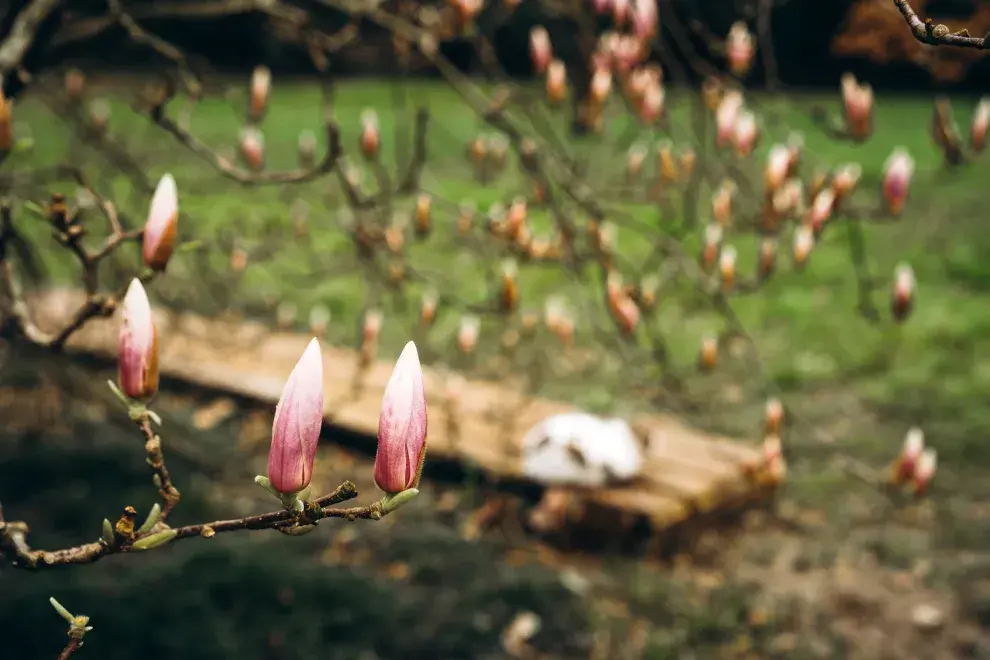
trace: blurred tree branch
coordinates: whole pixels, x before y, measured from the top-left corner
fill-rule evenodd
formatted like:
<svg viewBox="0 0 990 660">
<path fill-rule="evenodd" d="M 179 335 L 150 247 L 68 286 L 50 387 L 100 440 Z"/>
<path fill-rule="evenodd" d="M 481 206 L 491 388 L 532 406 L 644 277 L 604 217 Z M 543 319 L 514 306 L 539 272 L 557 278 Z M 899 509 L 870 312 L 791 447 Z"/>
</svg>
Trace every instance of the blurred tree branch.
<svg viewBox="0 0 990 660">
<path fill-rule="evenodd" d="M 933 46 L 944 45 L 969 48 L 984 49 L 988 47 L 988 40 L 990 40 L 990 31 L 983 37 L 972 37 L 967 29 L 960 30 L 953 32 L 945 24 L 936 24 L 930 19 L 921 20 L 911 6 L 909 0 L 893 0 L 895 5 L 902 15 L 909 27 L 911 32 L 918 41 Z"/>
</svg>

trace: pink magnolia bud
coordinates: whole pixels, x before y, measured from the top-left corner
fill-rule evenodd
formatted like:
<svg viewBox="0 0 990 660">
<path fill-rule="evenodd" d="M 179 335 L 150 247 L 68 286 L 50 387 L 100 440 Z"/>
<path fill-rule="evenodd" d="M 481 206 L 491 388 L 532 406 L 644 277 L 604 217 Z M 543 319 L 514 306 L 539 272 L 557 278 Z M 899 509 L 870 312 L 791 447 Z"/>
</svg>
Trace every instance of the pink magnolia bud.
<svg viewBox="0 0 990 660">
<path fill-rule="evenodd" d="M 266 109 L 269 97 L 271 84 L 272 75 L 270 69 L 265 66 L 258 66 L 253 71 L 251 80 L 250 93 L 249 115 L 252 120 L 257 121 L 261 119 Z"/>
<path fill-rule="evenodd" d="M 143 259 L 146 266 L 157 271 L 164 270 L 173 252 L 177 233 L 178 211 L 178 204 L 176 183 L 171 174 L 165 174 L 159 182 L 153 195 L 143 235 Z"/>
<path fill-rule="evenodd" d="M 641 143 L 631 145 L 627 153 L 627 176 L 632 177 L 636 177 L 640 175 L 643 169 L 648 152 L 648 148 Z"/>
<path fill-rule="evenodd" d="M 268 477 L 273 488 L 280 493 L 296 493 L 306 488 L 311 482 L 316 451 L 323 420 L 324 407 L 323 358 L 318 340 L 313 338 L 288 377 L 275 411 L 272 433 L 272 440 L 268 460 Z"/>
<path fill-rule="evenodd" d="M 840 83 L 845 117 L 848 131 L 851 136 L 859 140 L 864 140 L 872 133 L 873 90 L 869 84 L 860 84 L 852 73 L 845 73 L 841 78 Z"/>
<path fill-rule="evenodd" d="M 891 154 L 885 163 L 882 184 L 882 193 L 890 213 L 898 216 L 902 211 L 908 197 L 909 189 L 915 166 L 913 159 L 904 148 L 897 148 Z"/>
<path fill-rule="evenodd" d="M 781 144 L 775 144 L 769 151 L 765 172 L 765 186 L 768 191 L 775 191 L 783 184 L 787 177 L 791 156 L 789 148 L 785 145 Z"/>
<path fill-rule="evenodd" d="M 813 228 L 807 225 L 800 225 L 794 232 L 793 255 L 796 267 L 803 267 L 806 263 L 815 245 L 815 237 Z"/>
<path fill-rule="evenodd" d="M 718 147 L 725 148 L 733 142 L 736 126 L 736 121 L 743 104 L 743 94 L 737 90 L 731 90 L 725 94 L 716 111 L 716 143 Z"/>
<path fill-rule="evenodd" d="M 547 98 L 550 103 L 555 104 L 562 102 L 566 97 L 567 87 L 566 67 L 563 61 L 555 59 L 550 62 L 546 71 L 546 92 Z"/>
<path fill-rule="evenodd" d="M 764 424 L 765 428 L 765 435 L 770 436 L 779 436 L 784 414 L 783 406 L 780 400 L 776 398 L 771 398 L 766 403 Z"/>
<path fill-rule="evenodd" d="M 759 132 L 759 129 L 756 117 L 752 112 L 744 110 L 739 113 L 736 119 L 733 137 L 737 152 L 740 157 L 747 157 L 752 151 L 756 144 Z"/>
<path fill-rule="evenodd" d="M 604 103 L 611 91 L 612 87 L 612 74 L 609 68 L 600 66 L 596 66 L 591 80 L 590 93 L 593 100 L 598 103 Z"/>
<path fill-rule="evenodd" d="M 630 16 L 631 10 L 631 4 L 630 0 L 613 0 L 612 7 L 613 19 L 616 25 L 620 27 L 624 25 Z"/>
<path fill-rule="evenodd" d="M 630 70 L 643 59 L 646 52 L 644 45 L 636 36 L 628 35 L 618 35 L 613 43 L 613 57 L 615 61 L 616 68 L 621 72 L 626 72 Z"/>
<path fill-rule="evenodd" d="M 812 201 L 807 218 L 807 222 L 811 227 L 816 236 L 821 233 L 832 214 L 835 201 L 835 194 L 832 188 L 825 188 L 818 193 Z"/>
<path fill-rule="evenodd" d="M 118 339 L 118 353 L 120 389 L 127 397 L 140 401 L 147 401 L 157 393 L 159 381 L 157 332 L 154 324 L 149 300 L 144 288 L 139 279 L 135 278 L 129 285 L 123 303 L 123 316 Z"/>
<path fill-rule="evenodd" d="M 712 205 L 713 217 L 718 224 L 724 227 L 730 226 L 732 221 L 732 204 L 738 187 L 732 179 L 725 179 L 712 197 Z"/>
<path fill-rule="evenodd" d="M 457 339 L 460 350 L 466 354 L 472 353 L 476 347 L 480 330 L 480 320 L 477 316 L 471 315 L 466 315 L 461 318 Z"/>
<path fill-rule="evenodd" d="M 645 41 L 649 40 L 656 34 L 658 25 L 657 6 L 657 0 L 635 0 L 635 4 L 633 16 L 633 32 L 640 40 Z"/>
<path fill-rule="evenodd" d="M 593 4 L 594 11 L 598 14 L 603 14 L 607 12 L 611 9 L 612 0 L 593 0 L 592 4 Z"/>
<path fill-rule="evenodd" d="M 651 124 L 655 123 L 661 116 L 664 108 L 665 92 L 661 84 L 657 83 L 648 85 L 644 93 L 640 108 L 640 117 L 644 123 Z"/>
<path fill-rule="evenodd" d="M 913 485 L 914 495 L 919 496 L 924 495 L 927 490 L 929 485 L 935 474 L 937 466 L 937 454 L 934 448 L 929 448 L 924 450 L 918 459 L 914 472 Z"/>
<path fill-rule="evenodd" d="M 985 149 L 988 131 L 990 127 L 990 97 L 981 98 L 974 111 L 971 126 L 971 145 L 974 152 L 980 152 Z"/>
<path fill-rule="evenodd" d="M 362 131 L 360 139 L 360 145 L 362 153 L 368 158 L 373 158 L 377 155 L 380 139 L 379 123 L 377 113 L 373 110 L 369 109 L 364 111 L 361 117 L 362 127 Z"/>
<path fill-rule="evenodd" d="M 541 26 L 534 26 L 530 32 L 530 56 L 534 71 L 539 75 L 545 74 L 549 66 L 552 59 L 552 48 L 549 34 L 545 27 Z"/>
<path fill-rule="evenodd" d="M 743 21 L 737 21 L 731 27 L 727 37 L 725 47 L 729 69 L 734 76 L 741 78 L 748 74 L 752 65 L 754 54 L 754 45 L 753 38 L 746 25 Z"/>
<path fill-rule="evenodd" d="M 918 463 L 924 450 L 924 433 L 920 428 L 912 427 L 905 436 L 903 447 L 894 464 L 892 480 L 895 484 L 904 484 L 914 478 Z"/>
<path fill-rule="evenodd" d="M 263 169 L 265 157 L 264 136 L 258 128 L 254 127 L 247 127 L 242 131 L 240 145 L 241 156 L 249 168 L 258 171 Z"/>
<path fill-rule="evenodd" d="M 902 321 L 906 319 L 912 310 L 913 306 L 916 281 L 913 270 L 909 264 L 899 264 L 896 269 L 891 299 L 891 308 L 893 317 L 898 321 Z"/>
<path fill-rule="evenodd" d="M 862 174 L 862 167 L 857 163 L 852 163 L 841 166 L 835 171 L 832 182 L 832 188 L 835 193 L 837 199 L 841 199 L 847 197 L 853 190 L 859 181 Z"/>
<path fill-rule="evenodd" d="M 377 486 L 386 493 L 395 494 L 418 486 L 427 449 L 427 407 L 423 374 L 415 344 L 410 341 L 406 345 L 397 361 L 391 377 L 385 388 L 379 421 L 378 440 L 374 471 L 374 479 Z"/>
<path fill-rule="evenodd" d="M 727 245 L 722 248 L 719 259 L 719 267 L 721 279 L 721 283 L 723 291 L 728 292 L 733 289 L 735 282 L 737 252 L 735 246 Z"/>
</svg>

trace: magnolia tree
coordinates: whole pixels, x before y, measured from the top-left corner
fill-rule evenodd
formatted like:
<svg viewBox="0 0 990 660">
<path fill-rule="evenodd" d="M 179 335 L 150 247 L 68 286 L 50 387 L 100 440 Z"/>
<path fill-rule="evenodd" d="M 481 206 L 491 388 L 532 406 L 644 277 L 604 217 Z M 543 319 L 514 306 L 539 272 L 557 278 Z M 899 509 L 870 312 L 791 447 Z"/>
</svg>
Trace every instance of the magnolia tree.
<svg viewBox="0 0 990 660">
<path fill-rule="evenodd" d="M 319 10 L 334 9 L 347 20 L 340 31 L 324 30 L 308 11 L 277 1 L 216 3 L 210 16 L 247 12 L 263 15 L 277 37 L 305 49 L 326 86 L 325 153 L 318 154 L 319 136 L 307 128 L 298 137 L 298 169 L 270 171 L 263 123 L 273 86 L 271 70 L 259 65 L 250 80 L 246 118 L 235 153 L 214 149 L 191 130 L 188 110 L 205 92 L 184 52 L 144 27 L 145 21 L 200 17 L 193 5 L 148 3 L 130 10 L 113 0 L 106 15 L 63 16 L 52 32 L 38 29 L 58 13 L 56 0 L 34 0 L 21 9 L 0 48 L 0 66 L 7 92 L 44 80 L 21 66 L 27 52 L 50 44 L 79 42 L 114 26 L 170 64 L 167 81 L 146 88 L 133 107 L 155 128 L 225 178 L 246 186 L 287 186 L 335 176 L 342 196 L 338 230 L 351 240 L 348 266 L 402 294 L 419 284 L 417 343 L 433 352 L 437 341 L 452 348 L 454 366 L 487 375 L 476 358 L 487 350 L 513 369 L 524 340 L 542 357 L 564 355 L 558 379 L 588 379 L 602 374 L 579 360 L 582 346 L 602 362 L 621 361 L 621 387 L 660 386 L 673 393 L 683 390 L 657 313 L 667 286 L 686 282 L 721 320 L 723 331 L 698 338 L 696 367 L 708 375 L 721 365 L 725 342 L 747 336 L 729 301 L 757 291 L 781 269 L 780 242 L 788 240 L 792 268 L 806 268 L 820 240 L 840 217 L 848 227 L 861 313 L 874 323 L 907 321 L 914 303 L 915 276 L 909 264 L 898 264 L 888 288 L 888 313 L 873 303 L 877 280 L 866 268 L 860 220 L 896 221 L 908 202 L 915 161 L 904 148 L 890 154 L 883 172 L 878 203 L 863 205 L 859 164 L 838 164 L 808 174 L 803 138 L 746 95 L 743 84 L 759 60 L 768 86 L 777 87 L 768 1 L 754 5 L 756 35 L 742 19 L 721 38 L 682 25 L 672 3 L 632 0 L 521 3 L 453 0 L 447 4 L 324 0 Z M 53 229 L 54 240 L 80 265 L 85 300 L 62 327 L 50 331 L 37 322 L 21 279 L 30 269 L 30 241 L 18 220 L 12 199 L 0 206 L 0 326 L 4 335 L 57 351 L 88 321 L 120 312 L 119 379 L 110 383 L 142 437 L 161 501 L 142 519 L 130 506 L 92 542 L 59 550 L 32 549 L 26 522 L 0 519 L 0 557 L 11 566 L 38 570 L 156 549 L 182 539 L 240 530 L 273 529 L 290 536 L 308 533 L 324 518 L 378 520 L 415 497 L 426 451 L 427 417 L 424 380 L 416 343 L 406 343 L 383 394 L 373 479 L 385 496 L 365 507 L 340 507 L 358 494 L 349 480 L 322 497 L 310 494 L 317 441 L 326 409 L 319 338 L 313 339 L 288 377 L 274 417 L 267 472 L 255 481 L 279 501 L 278 510 L 237 519 L 172 527 L 169 517 L 181 498 L 166 464 L 158 417 L 150 406 L 159 389 L 158 336 L 145 287 L 163 279 L 189 223 L 179 227 L 179 190 L 187 184 L 166 174 L 154 187 L 130 146 L 112 136 L 110 106 L 99 100 L 84 104 L 89 89 L 83 72 L 72 69 L 57 89 L 39 82 L 36 89 L 85 143 L 125 174 L 150 203 L 143 227 L 130 226 L 75 158 L 45 172 L 10 169 L 24 140 L 14 132 L 18 113 L 11 99 L 0 95 L 0 187 L 10 195 L 52 194 L 45 206 L 33 205 Z M 362 114 L 351 158 L 329 101 L 328 59 L 353 46 L 367 24 L 387 29 L 401 67 L 417 59 L 437 69 L 489 130 L 468 140 L 466 155 L 473 178 L 483 186 L 505 176 L 513 155 L 520 178 L 516 193 L 482 211 L 473 199 L 449 201 L 427 192 L 420 179 L 427 160 L 428 107 L 416 111 L 410 156 L 396 175 L 383 164 L 380 121 L 373 109 Z M 491 45 L 495 29 L 536 6 L 538 20 L 528 36 L 533 71 L 542 81 L 542 104 L 527 87 L 505 83 L 483 90 L 450 64 L 438 46 L 448 40 L 472 40 L 490 74 L 500 76 Z M 492 287 L 484 301 L 459 300 L 444 272 L 432 278 L 408 267 L 408 244 L 429 240 L 443 215 L 451 216 L 456 245 L 494 263 Z M 569 107 L 572 128 L 595 133 L 620 120 L 636 130 L 621 167 L 596 180 L 547 118 Z M 841 118 L 817 111 L 819 127 L 836 139 L 867 142 L 875 130 L 871 86 L 848 74 L 841 79 Z M 979 103 L 966 145 L 944 98 L 935 105 L 931 133 L 950 167 L 963 165 L 984 149 L 990 118 L 990 101 Z M 880 480 L 923 495 L 936 470 L 936 455 L 916 428 Z M 763 481 L 776 486 L 787 476 L 782 443 L 784 405 L 775 397 L 765 402 Z M 542 314 L 522 305 L 526 269 L 553 268 L 578 282 L 577 293 L 547 296 Z M 905 0 L 892 3 L 916 38 L 926 44 L 981 48 L 986 41 L 921 20 Z M 671 80 L 687 82 L 689 71 L 705 80 L 695 102 L 693 133 L 683 136 L 670 130 Z M 385 315 L 372 305 L 363 314 L 359 337 L 362 374 L 375 362 Z M 644 225 L 618 209 L 623 202 L 661 207 L 663 217 L 682 216 L 680 230 Z M 119 291 L 104 282 L 122 245 L 140 243 L 141 268 L 121 278 Z M 73 655 L 90 626 L 53 599 L 53 605 L 70 623 L 70 640 L 59 657 Z M 756 235 L 756 272 L 742 273 L 733 236 Z M 619 226 L 653 249 L 635 264 L 618 245 Z M 458 435 L 457 379 L 443 396 L 448 434 Z M 266 257 L 226 244 L 235 274 Z M 451 338 L 425 333 L 448 310 L 457 313 Z M 693 50 L 691 30 L 705 37 L 722 70 Z M 86 197 L 73 201 L 46 186 L 68 178 Z M 88 239 L 93 211 L 105 218 L 107 231 L 95 248 Z M 330 322 L 328 309 L 313 308 L 308 324 L 320 336 Z M 777 138 L 762 164 L 754 161 L 757 145 L 776 128 Z M 357 164 L 359 157 L 380 185 L 369 193 Z M 195 273 L 208 288 L 222 281 L 209 269 Z M 549 234 L 533 229 L 536 213 L 550 219 Z M 295 311 L 279 306 L 278 320 L 294 321 Z M 189 105 L 175 117 L 170 108 L 182 96 Z M 305 222 L 294 216 L 294 232 L 305 235 Z M 488 328 L 498 328 L 498 341 L 484 341 Z M 537 388 L 541 377 L 527 373 L 527 387 Z M 580 428 L 607 428 L 582 417 Z"/>
</svg>

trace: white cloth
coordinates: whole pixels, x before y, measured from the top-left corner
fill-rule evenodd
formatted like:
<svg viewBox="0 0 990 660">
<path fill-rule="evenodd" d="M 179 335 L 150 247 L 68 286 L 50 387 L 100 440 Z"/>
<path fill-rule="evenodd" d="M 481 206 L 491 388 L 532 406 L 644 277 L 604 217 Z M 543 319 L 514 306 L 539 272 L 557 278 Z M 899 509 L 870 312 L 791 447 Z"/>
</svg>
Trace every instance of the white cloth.
<svg viewBox="0 0 990 660">
<path fill-rule="evenodd" d="M 588 413 L 575 412 L 555 415 L 545 419 L 528 431 L 523 440 L 523 471 L 525 476 L 540 483 L 551 485 L 601 486 L 610 483 L 631 480 L 640 474 L 643 464 L 643 453 L 640 444 L 628 423 L 618 418 L 605 419 Z"/>
</svg>

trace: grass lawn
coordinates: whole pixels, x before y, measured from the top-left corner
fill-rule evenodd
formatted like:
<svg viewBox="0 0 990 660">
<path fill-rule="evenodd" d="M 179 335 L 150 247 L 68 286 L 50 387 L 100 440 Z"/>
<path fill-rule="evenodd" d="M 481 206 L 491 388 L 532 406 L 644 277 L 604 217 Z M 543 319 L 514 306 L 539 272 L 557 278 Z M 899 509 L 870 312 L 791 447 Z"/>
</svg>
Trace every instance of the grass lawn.
<svg viewBox="0 0 990 660">
<path fill-rule="evenodd" d="M 408 240 L 407 263 L 414 275 L 405 295 L 396 294 L 358 260 L 340 225 L 352 215 L 333 176 L 300 185 L 245 187 L 222 177 L 107 91 L 112 103 L 110 140 L 127 146 L 152 183 L 166 171 L 175 175 L 180 193 L 182 239 L 191 242 L 152 289 L 152 296 L 173 305 L 275 318 L 277 308 L 295 309 L 300 328 L 315 305 L 326 305 L 332 314 L 328 340 L 354 344 L 362 311 L 371 305 L 384 310 L 383 355 L 393 355 L 410 336 L 418 339 L 425 359 L 495 377 L 524 370 L 540 394 L 570 399 L 588 408 L 624 412 L 660 407 L 687 415 L 697 424 L 756 440 L 767 394 L 780 394 L 792 419 L 785 440 L 792 471 L 780 505 L 823 514 L 826 527 L 800 543 L 802 553 L 820 552 L 811 563 L 828 564 L 848 546 L 873 555 L 882 566 L 899 571 L 930 561 L 925 584 L 950 587 L 970 609 L 959 618 L 990 613 L 973 594 L 990 582 L 985 560 L 990 521 L 985 512 L 990 378 L 990 237 L 984 228 L 990 157 L 947 170 L 928 135 L 931 99 L 878 96 L 875 135 L 863 146 L 829 139 L 808 119 L 814 103 L 838 110 L 836 98 L 756 98 L 754 104 L 767 132 L 755 157 L 742 161 L 697 143 L 695 105 L 684 93 L 671 92 L 670 136 L 676 147 L 693 145 L 706 172 L 698 200 L 702 225 L 683 225 L 683 192 L 672 189 L 660 204 L 643 202 L 644 182 L 630 188 L 623 183 L 627 147 L 636 140 L 651 145 L 661 136 L 638 130 L 615 109 L 604 136 L 567 145 L 588 170 L 587 182 L 616 225 L 618 252 L 626 280 L 657 273 L 663 278 L 657 314 L 634 342 L 618 341 L 600 301 L 600 282 L 591 268 L 574 274 L 556 265 L 521 265 L 522 309 L 540 310 L 550 294 L 567 298 L 578 319 L 577 359 L 563 357 L 544 336 L 507 355 L 499 348 L 501 336 L 519 321 L 483 313 L 481 348 L 474 358 L 459 357 L 452 348 L 461 313 L 487 304 L 504 249 L 478 229 L 467 241 L 455 237 L 458 203 L 471 199 L 481 211 L 531 191 L 511 160 L 505 174 L 491 184 L 475 181 L 464 151 L 470 138 L 490 130 L 448 87 L 436 83 L 343 83 L 335 90 L 334 107 L 351 164 L 359 169 L 369 192 L 378 184 L 356 153 L 360 119 L 365 108 L 375 108 L 380 116 L 386 167 L 408 158 L 414 104 L 430 109 L 429 157 L 420 186 L 434 196 L 434 231 L 427 241 Z M 699 375 L 693 370 L 701 337 L 724 330 L 724 321 L 692 284 L 666 277 L 665 263 L 651 258 L 659 233 L 677 238 L 690 256 L 698 253 L 711 193 L 726 173 L 737 172 L 742 194 L 740 218 L 757 214 L 759 199 L 747 190 L 759 189 L 767 148 L 792 130 L 804 133 L 805 170 L 857 161 L 864 173 L 851 207 L 876 208 L 882 164 L 895 147 L 906 147 L 918 163 L 907 211 L 899 221 L 863 222 L 869 272 L 880 282 L 873 296 L 884 320 L 874 325 L 857 314 L 857 291 L 844 216 L 827 229 L 803 272 L 789 267 L 790 232 L 784 234 L 779 272 L 757 293 L 732 297 L 731 305 L 754 344 L 733 343 L 715 374 Z M 16 119 L 28 127 L 34 147 L 7 159 L 0 176 L 65 161 L 84 165 L 94 187 L 117 202 L 134 227 L 142 220 L 149 198 L 37 100 L 27 97 L 16 109 Z M 843 469 L 844 456 L 879 468 L 892 458 L 909 426 L 921 425 L 940 458 L 931 500 L 895 510 L 890 500 Z M 276 81 L 273 101 L 263 124 L 269 170 L 296 167 L 298 133 L 308 128 L 320 135 L 321 97 L 316 86 Z M 654 639 L 657 649 L 702 645 L 707 629 L 733 629 L 740 622 L 701 621 L 716 606 L 710 603 L 665 624 L 653 615 L 680 600 L 668 587 L 641 587 L 632 599 L 667 637 Z M 244 87 L 196 105 L 190 127 L 203 142 L 232 155 L 241 129 Z M 897 263 L 910 262 L 918 278 L 916 311 L 899 327 L 888 320 L 889 283 Z M 416 328 L 420 293 L 436 289 L 443 300 L 437 325 L 425 336 Z M 753 272 L 758 239 L 732 232 L 726 240 L 739 250 L 739 271 Z M 533 104 L 540 140 L 564 140 L 560 118 Z M 70 275 L 64 253 L 43 249 L 40 259 L 55 280 Z M 672 355 L 664 370 L 651 357 L 650 334 L 661 331 Z M 38 217 L 22 211 L 17 223 L 45 245 L 47 229 Z M 687 390 L 674 395 L 658 386 L 665 371 L 682 376 Z M 252 255 L 243 274 L 230 271 L 230 251 L 237 246 Z M 534 233 L 550 235 L 550 219 L 543 209 L 530 210 Z M 409 195 L 384 212 L 408 218 L 416 199 Z M 41 188 L 9 191 L 16 199 L 46 200 Z M 959 124 L 967 128 L 973 101 L 956 101 Z M 307 207 L 308 234 L 295 237 L 293 220 Z M 119 282 L 133 254 L 112 265 Z M 55 183 L 42 190 L 72 192 L 74 185 Z M 573 220 L 582 227 L 586 220 L 575 207 Z"/>
</svg>

